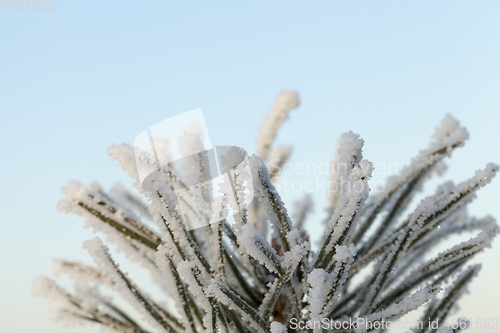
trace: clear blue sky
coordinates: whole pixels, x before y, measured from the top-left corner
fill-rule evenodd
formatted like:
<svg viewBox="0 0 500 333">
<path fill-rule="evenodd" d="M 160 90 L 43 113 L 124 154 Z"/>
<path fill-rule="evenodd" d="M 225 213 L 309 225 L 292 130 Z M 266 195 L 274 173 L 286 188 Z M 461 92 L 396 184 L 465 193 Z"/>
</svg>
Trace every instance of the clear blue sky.
<svg viewBox="0 0 500 333">
<path fill-rule="evenodd" d="M 332 157 L 337 139 L 343 131 L 352 130 L 365 138 L 365 156 L 381 166 L 391 163 L 404 166 L 419 149 L 425 148 L 435 127 L 446 113 L 451 113 L 470 129 L 471 141 L 453 156 L 446 177 L 461 181 L 490 161 L 500 163 L 500 2 L 496 1 L 246 1 L 75 1 L 55 0 L 54 12 L 0 10 L 0 60 L 1 164 L 2 189 L 0 193 L 1 220 L 0 243 L 1 278 L 0 289 L 0 326 L 3 333 L 57 333 L 65 330 L 49 322 L 46 301 L 31 296 L 32 280 L 41 273 L 50 274 L 51 257 L 89 260 L 80 243 L 94 235 L 82 227 L 81 219 L 56 212 L 56 203 L 61 199 L 60 188 L 73 178 L 85 183 L 96 180 L 107 188 L 118 180 L 130 185 L 130 179 L 107 157 L 106 149 L 111 143 L 133 142 L 135 136 L 148 127 L 171 116 L 202 107 L 213 145 L 237 145 L 253 153 L 257 130 L 275 94 L 284 88 L 300 91 L 302 103 L 277 137 L 280 144 L 294 144 L 293 163 L 321 163 Z M 491 298 L 500 296 L 500 242 L 479 258 L 486 264 L 462 306 L 462 315 L 484 318 L 498 316 L 500 305 Z M 471 211 L 481 216 L 490 213 L 500 219 L 500 179 L 495 179 L 491 186 L 482 190 Z M 318 192 L 317 219 L 322 217 L 323 195 Z M 289 205 L 299 197 L 294 192 L 283 195 Z M 95 327 L 70 332 L 98 332 Z"/>
</svg>

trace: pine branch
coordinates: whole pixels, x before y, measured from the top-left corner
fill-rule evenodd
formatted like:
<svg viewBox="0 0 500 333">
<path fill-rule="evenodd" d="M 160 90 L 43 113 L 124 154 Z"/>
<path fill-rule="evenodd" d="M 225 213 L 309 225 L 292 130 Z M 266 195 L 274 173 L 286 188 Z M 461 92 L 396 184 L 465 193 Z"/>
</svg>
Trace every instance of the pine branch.
<svg viewBox="0 0 500 333">
<path fill-rule="evenodd" d="M 57 303 L 56 318 L 69 323 L 91 322 L 121 332 L 148 333 L 141 327 L 145 324 L 156 332 L 183 333 L 221 333 L 292 332 L 291 319 L 320 323 L 325 319 L 341 325 L 346 320 L 359 318 L 374 323 L 397 319 L 431 301 L 424 317 L 444 321 L 479 267 L 474 265 L 460 273 L 467 262 L 489 245 L 500 229 L 493 218 L 471 219 L 466 210 L 478 190 L 490 182 L 500 167 L 490 163 L 470 179 L 457 185 L 447 182 L 419 203 L 416 209 L 402 219 L 426 180 L 443 169 L 443 160 L 468 139 L 468 132 L 448 115 L 437 129 L 429 147 L 418 154 L 398 175 L 390 177 L 381 193 L 370 195 L 369 181 L 374 166 L 362 157 L 363 142 L 359 135 L 349 132 L 342 135 L 332 167 L 331 181 L 338 185 L 338 190 L 329 194 L 328 218 L 317 254 L 309 250 L 309 232 L 302 227 L 312 208 L 311 199 L 307 196 L 297 204 L 291 219 L 278 191 L 276 183 L 290 154 L 290 147 L 272 147 L 277 132 L 291 110 L 299 104 L 297 93 L 286 92 L 279 95 L 261 130 L 257 144 L 257 155 L 250 158 L 242 149 L 235 147 L 218 147 L 205 152 L 200 136 L 189 130 L 179 137 L 180 152 L 190 161 L 189 169 L 182 163 L 171 162 L 168 151 L 158 151 L 163 146 L 150 136 L 151 151 L 128 145 L 113 146 L 107 151 L 134 180 L 134 185 L 150 202 L 149 208 L 143 200 L 122 187 L 116 185 L 109 195 L 95 184 L 85 187 L 72 181 L 64 190 L 66 197 L 58 206 L 59 210 L 84 216 L 85 226 L 106 234 L 109 241 L 125 251 L 127 259 L 138 262 L 154 277 L 174 304 L 176 312 L 148 296 L 122 271 L 99 239 L 84 242 L 97 267 L 69 261 L 54 261 L 55 274 L 66 273 L 75 281 L 76 293 L 72 294 L 45 277 L 37 280 L 34 291 Z M 477 230 L 482 231 L 476 237 L 432 256 L 435 245 L 451 236 Z M 100 286 L 117 292 L 132 305 L 140 318 L 126 312 L 100 293 Z M 216 153 L 225 182 L 208 181 L 213 176 L 210 154 Z M 454 276 L 458 276 L 441 299 L 434 297 Z M 324 329 L 315 327 L 297 331 L 312 333 L 323 333 Z M 371 327 L 358 327 L 357 332 L 372 331 Z M 155 228 L 141 220 L 158 224 Z"/>
</svg>

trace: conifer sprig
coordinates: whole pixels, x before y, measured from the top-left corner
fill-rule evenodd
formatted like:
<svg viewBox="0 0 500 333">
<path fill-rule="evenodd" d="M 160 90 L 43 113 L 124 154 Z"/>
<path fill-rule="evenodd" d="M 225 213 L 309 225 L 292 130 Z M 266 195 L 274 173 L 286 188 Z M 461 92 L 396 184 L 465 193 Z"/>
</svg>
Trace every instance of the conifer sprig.
<svg viewBox="0 0 500 333">
<path fill-rule="evenodd" d="M 107 241 L 126 253 L 128 259 L 145 267 L 175 306 L 169 307 L 147 295 L 115 262 L 106 246 L 99 238 L 83 243 L 98 267 L 67 261 L 54 261 L 55 274 L 68 274 L 76 283 L 75 293 L 70 292 L 44 276 L 35 282 L 35 292 L 58 304 L 53 310 L 53 319 L 68 324 L 94 323 L 116 332 L 216 333 L 291 332 L 323 333 L 323 329 L 296 329 L 291 326 L 292 320 L 320 322 L 325 318 L 337 324 L 349 318 L 362 318 L 374 322 L 394 320 L 420 307 L 426 307 L 424 322 L 429 318 L 443 322 L 470 282 L 480 269 L 480 265 L 467 266 L 471 259 L 487 247 L 500 230 L 492 216 L 479 219 L 467 216 L 467 205 L 474 200 L 476 192 L 491 181 L 500 167 L 491 163 L 467 180 L 457 185 L 445 183 L 432 195 L 421 201 L 413 212 L 408 208 L 427 180 L 443 170 L 444 160 L 469 139 L 468 131 L 448 115 L 436 130 L 432 141 L 397 175 L 389 178 L 382 192 L 371 194 L 369 181 L 374 168 L 371 162 L 363 159 L 362 150 L 365 143 L 358 134 L 348 132 L 342 135 L 332 167 L 332 181 L 336 181 L 338 190 L 330 195 L 325 230 L 317 251 L 311 250 L 307 226 L 312 208 L 311 198 L 307 196 L 297 203 L 293 214 L 289 214 L 275 186 L 292 151 L 288 146 L 272 147 L 277 132 L 292 110 L 300 104 L 296 92 L 284 92 L 279 94 L 262 126 L 257 143 L 257 155 L 248 158 L 249 171 L 236 166 L 246 158 L 238 149 L 231 149 L 222 158 L 222 168 L 232 183 L 225 190 L 234 193 L 234 204 L 227 195 L 213 199 L 211 186 L 206 183 L 210 161 L 201 155 L 196 158 L 196 168 L 200 187 L 188 186 L 173 165 L 159 166 L 150 154 L 137 150 L 126 144 L 110 147 L 108 152 L 135 181 L 134 185 L 147 200 L 117 185 L 108 194 L 94 183 L 87 187 L 73 181 L 63 190 L 66 197 L 59 205 L 59 210 L 84 216 L 84 225 L 106 235 Z M 435 245 L 453 235 L 480 231 L 475 237 L 422 261 Z M 129 313 L 100 290 L 107 290 L 119 295 L 133 306 L 135 313 Z M 153 172 L 146 182 L 141 183 L 135 162 L 149 166 Z M 181 149 L 190 150 L 189 142 L 200 145 L 196 138 L 186 134 Z M 256 198 L 249 205 L 245 198 L 251 188 Z M 236 212 L 233 224 L 226 218 L 228 209 Z M 360 282 L 351 282 L 361 271 L 364 277 Z M 374 331 L 368 327 L 357 327 L 356 332 Z M 210 206 L 219 208 L 211 213 Z"/>
</svg>

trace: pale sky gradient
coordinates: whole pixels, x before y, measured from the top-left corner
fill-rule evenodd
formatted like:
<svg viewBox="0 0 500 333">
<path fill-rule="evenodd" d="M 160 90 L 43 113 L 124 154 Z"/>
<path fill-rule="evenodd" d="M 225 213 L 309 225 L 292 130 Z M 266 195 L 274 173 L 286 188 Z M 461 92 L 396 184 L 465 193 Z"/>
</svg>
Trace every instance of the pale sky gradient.
<svg viewBox="0 0 500 333">
<path fill-rule="evenodd" d="M 0 331 L 12 333 L 58 333 L 67 331 L 49 321 L 49 307 L 43 299 L 32 297 L 32 283 L 36 276 L 51 273 L 51 257 L 90 261 L 80 244 L 94 235 L 82 226 L 82 219 L 56 212 L 56 204 L 61 199 L 60 188 L 73 178 L 85 183 L 96 180 L 108 189 L 118 180 L 130 186 L 131 180 L 107 157 L 106 148 L 112 143 L 132 142 L 144 129 L 171 116 L 198 108 L 202 108 L 213 145 L 238 145 L 252 154 L 258 128 L 277 92 L 283 89 L 299 90 L 302 103 L 279 134 L 278 143 L 294 145 L 292 163 L 323 163 L 333 156 L 337 139 L 343 131 L 352 130 L 365 138 L 365 156 L 381 169 L 389 164 L 404 165 L 421 149 L 426 147 L 434 129 L 447 112 L 453 114 L 470 130 L 471 140 L 452 157 L 446 177 L 458 181 L 466 179 L 489 162 L 500 162 L 500 2 L 496 1 L 274 1 L 77 1 L 55 0 L 55 12 L 0 11 L 0 91 L 2 174 L 0 250 Z M 470 317 L 492 318 L 500 314 L 500 241 L 496 240 L 492 249 L 477 258 L 486 265 L 461 303 L 461 314 Z M 500 219 L 500 179 L 495 179 L 491 185 L 482 190 L 471 208 L 479 216 L 491 214 Z M 323 217 L 324 195 L 317 192 L 316 219 L 308 225 L 317 224 Z M 300 194 L 284 192 L 283 197 L 290 208 Z M 310 174 L 286 179 L 304 181 L 317 177 Z M 98 332 L 96 326 L 67 332 Z M 387 174 L 375 171 L 376 179 L 385 179 Z"/>
</svg>

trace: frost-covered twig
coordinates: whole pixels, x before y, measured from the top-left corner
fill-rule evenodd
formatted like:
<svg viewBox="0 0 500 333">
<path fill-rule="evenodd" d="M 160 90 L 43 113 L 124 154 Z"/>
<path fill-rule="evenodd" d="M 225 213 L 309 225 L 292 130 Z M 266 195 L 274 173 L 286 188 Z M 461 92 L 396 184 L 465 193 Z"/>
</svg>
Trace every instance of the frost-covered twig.
<svg viewBox="0 0 500 333">
<path fill-rule="evenodd" d="M 270 148 L 277 134 L 277 132 L 283 123 L 288 117 L 289 111 L 295 108 L 299 105 L 299 100 L 297 92 L 287 91 L 283 91 L 276 96 L 274 105 L 270 108 L 270 112 L 263 122 L 256 144 L 257 147 L 256 154 L 266 161 L 270 150 Z"/>
<path fill-rule="evenodd" d="M 317 252 L 309 248 L 309 231 L 304 227 L 306 216 L 310 225 L 311 198 L 306 195 L 296 206 L 291 218 L 277 189 L 280 174 L 290 154 L 291 148 L 280 146 L 271 149 L 278 130 L 292 109 L 299 105 L 297 93 L 285 92 L 279 95 L 261 129 L 257 144 L 257 155 L 249 157 L 240 149 L 233 147 L 221 158 L 221 170 L 230 182 L 221 184 L 218 195 L 208 183 L 210 164 L 205 155 L 191 156 L 203 147 L 198 137 L 189 133 L 183 135 L 180 144 L 182 152 L 194 160 L 194 170 L 182 170 L 174 163 L 162 165 L 157 157 L 128 145 L 111 146 L 108 152 L 134 180 L 133 184 L 148 202 L 121 185 L 115 186 L 109 194 L 96 184 L 84 186 L 72 181 L 64 190 L 66 197 L 59 205 L 59 210 L 83 216 L 85 226 L 105 234 L 106 240 L 125 252 L 127 258 L 145 267 L 165 293 L 162 302 L 154 300 L 121 269 L 101 240 L 97 239 L 83 243 L 98 267 L 62 260 L 53 262 L 56 275 L 63 273 L 75 280 L 76 293 L 71 293 L 44 276 L 35 283 L 35 292 L 57 302 L 53 318 L 69 324 L 95 323 L 114 331 L 145 333 L 144 324 L 155 332 L 187 333 L 324 332 L 322 327 L 299 329 L 292 327 L 293 320 L 315 322 L 330 321 L 335 324 L 356 318 L 373 323 L 397 319 L 431 301 L 423 318 L 444 321 L 472 278 L 479 270 L 479 265 L 464 268 L 471 258 L 489 246 L 500 230 L 492 216 L 479 219 L 467 216 L 467 207 L 479 189 L 489 183 L 500 167 L 491 163 L 468 180 L 456 185 L 447 181 L 410 211 L 412 201 L 430 177 L 443 171 L 443 160 L 468 139 L 468 133 L 453 117 L 447 116 L 436 131 L 430 146 L 420 152 L 400 174 L 390 177 L 382 192 L 370 195 L 369 181 L 374 167 L 361 156 L 364 142 L 358 134 L 347 132 L 341 136 L 331 178 L 338 190 L 329 197 L 328 218 Z M 439 253 L 432 253 L 435 246 L 451 236 L 480 231 L 476 236 Z M 130 315 L 99 290 L 107 288 L 121 295 L 137 313 Z M 139 175 L 137 163 L 152 171 L 147 176 Z M 440 297 L 434 297 L 452 278 L 456 278 Z M 203 183 L 191 187 L 183 174 Z M 173 308 L 164 305 L 167 298 L 174 302 Z M 368 327 L 358 326 L 357 331 L 371 331 Z M 253 193 L 255 201 L 248 200 L 249 193 Z"/>
</svg>

